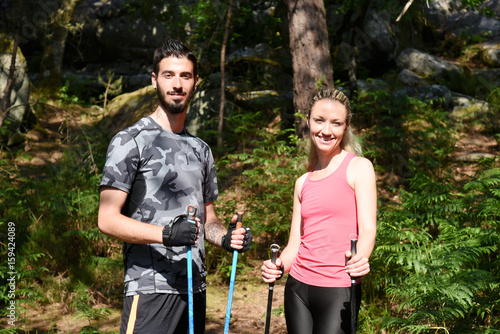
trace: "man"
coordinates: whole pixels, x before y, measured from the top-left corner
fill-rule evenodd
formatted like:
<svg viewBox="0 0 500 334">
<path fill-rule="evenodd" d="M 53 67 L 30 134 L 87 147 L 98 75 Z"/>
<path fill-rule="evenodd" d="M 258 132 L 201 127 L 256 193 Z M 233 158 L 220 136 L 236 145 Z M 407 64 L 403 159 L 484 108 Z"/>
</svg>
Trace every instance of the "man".
<svg viewBox="0 0 500 334">
<path fill-rule="evenodd" d="M 244 228 L 235 229 L 236 214 L 228 231 L 215 215 L 213 202 L 218 198 L 217 182 L 214 161 L 210 148 L 204 141 L 187 133 L 184 126 L 188 104 L 192 98 L 198 82 L 196 57 L 182 44 L 175 40 L 167 40 L 155 51 L 153 61 L 152 85 L 158 92 L 159 105 L 153 113 L 115 135 L 109 146 L 101 183 L 101 195 L 98 219 L 99 228 L 105 234 L 124 241 L 125 291 L 121 328 L 121 333 L 188 333 L 187 245 L 192 245 L 195 334 L 203 333 L 205 328 L 206 298 L 206 273 L 204 240 L 224 248 L 231 252 L 235 249 L 241 252 L 248 250 L 252 239 L 250 231 Z M 189 204 L 197 207 L 197 224 L 189 223 L 184 215 Z"/>
</svg>

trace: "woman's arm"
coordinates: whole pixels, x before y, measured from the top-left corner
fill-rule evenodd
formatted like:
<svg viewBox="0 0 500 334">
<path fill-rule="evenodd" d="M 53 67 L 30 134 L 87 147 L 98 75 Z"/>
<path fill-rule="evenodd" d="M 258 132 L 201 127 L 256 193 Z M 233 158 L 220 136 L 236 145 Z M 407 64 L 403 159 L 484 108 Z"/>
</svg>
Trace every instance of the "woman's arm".
<svg viewBox="0 0 500 334">
<path fill-rule="evenodd" d="M 358 228 L 357 254 L 348 261 L 346 267 L 346 271 L 351 275 L 357 277 L 366 275 L 370 272 L 369 259 L 375 246 L 376 236 L 377 197 L 376 182 L 376 177 L 372 163 L 367 158 L 355 158 L 349 167 L 347 173 L 347 178 L 349 183 L 354 190 L 357 204 Z M 346 251 L 346 257 L 351 258 L 351 251 Z"/>
</svg>

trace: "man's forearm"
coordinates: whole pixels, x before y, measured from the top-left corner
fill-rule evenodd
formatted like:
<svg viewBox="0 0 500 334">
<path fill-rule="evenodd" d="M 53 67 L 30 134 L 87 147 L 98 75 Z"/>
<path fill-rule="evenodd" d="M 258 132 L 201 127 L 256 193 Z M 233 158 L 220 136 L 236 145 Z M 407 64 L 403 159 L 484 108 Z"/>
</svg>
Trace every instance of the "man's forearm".
<svg viewBox="0 0 500 334">
<path fill-rule="evenodd" d="M 220 221 L 213 221 L 205 223 L 205 240 L 208 242 L 218 246 L 222 246 L 222 237 L 227 234 L 227 230 Z"/>
<path fill-rule="evenodd" d="M 99 213 L 98 226 L 103 233 L 125 242 L 139 244 L 162 243 L 162 233 L 163 227 L 140 222 L 125 216 L 114 214 L 116 215 L 108 215 Z"/>
</svg>

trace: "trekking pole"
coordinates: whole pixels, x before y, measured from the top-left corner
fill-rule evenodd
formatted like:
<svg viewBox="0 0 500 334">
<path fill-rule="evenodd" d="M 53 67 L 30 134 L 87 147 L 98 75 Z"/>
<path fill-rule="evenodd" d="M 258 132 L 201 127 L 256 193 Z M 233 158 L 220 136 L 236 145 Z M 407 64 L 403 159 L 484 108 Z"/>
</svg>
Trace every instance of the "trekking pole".
<svg viewBox="0 0 500 334">
<path fill-rule="evenodd" d="M 233 252 L 232 269 L 231 267 L 230 285 L 228 299 L 226 314 L 225 321 L 224 334 L 227 334 L 229 331 L 229 326 L 231 314 L 232 300 L 234 290 L 235 278 L 237 266 L 238 254 L 238 250 L 234 250 Z M 243 212 L 238 212 L 237 215 L 238 216 L 236 224 L 236 229 L 242 228 L 242 222 Z"/>
<path fill-rule="evenodd" d="M 265 330 L 265 334 L 269 334 L 272 305 L 273 294 L 274 286 L 274 282 L 269 284 L 268 302 L 267 307 L 266 319 Z M 277 254 L 280 248 L 280 246 L 276 244 L 272 244 L 270 247 L 272 253 L 271 256 L 271 261 L 274 265 L 275 264 L 277 259 Z"/>
<path fill-rule="evenodd" d="M 192 254 L 191 247 L 189 244 L 187 247 L 187 264 L 188 286 L 188 306 L 189 328 L 189 334 L 194 334 L 194 320 L 193 299 L 193 286 L 192 282 L 193 278 L 192 259 Z M 195 206 L 189 205 L 187 208 L 187 218 L 190 223 L 196 224 L 196 221 L 194 219 L 197 209 Z"/>
<path fill-rule="evenodd" d="M 355 334 L 357 329 L 356 318 L 356 279 L 355 277 L 351 277 L 351 299 L 350 303 L 351 307 L 351 334 Z M 357 244 L 357 237 L 356 235 L 352 236 L 351 234 L 350 238 L 351 246 L 351 258 L 356 254 L 357 250 L 356 248 Z"/>
</svg>

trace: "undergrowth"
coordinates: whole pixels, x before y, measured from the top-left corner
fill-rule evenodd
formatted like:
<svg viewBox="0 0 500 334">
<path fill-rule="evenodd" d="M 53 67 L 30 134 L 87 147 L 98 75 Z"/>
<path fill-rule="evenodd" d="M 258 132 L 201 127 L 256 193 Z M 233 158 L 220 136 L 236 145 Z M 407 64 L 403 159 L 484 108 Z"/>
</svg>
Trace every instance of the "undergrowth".
<svg viewBox="0 0 500 334">
<path fill-rule="evenodd" d="M 438 101 L 426 103 L 410 99 L 399 105 L 385 91 L 366 93 L 352 103 L 356 114 L 353 124 L 360 135 L 366 157 L 373 161 L 378 175 L 379 200 L 377 245 L 371 260 L 371 272 L 363 281 L 364 296 L 360 317 L 360 333 L 392 332 L 408 333 L 498 333 L 500 329 L 500 264 L 499 255 L 500 177 L 498 157 L 468 164 L 474 174 L 457 174 L 457 162 L 452 159 L 458 141 L 470 127 L 498 140 L 498 92 L 489 96 L 490 107 L 488 111 L 458 118 L 442 110 Z M 17 317 L 23 320 L 23 307 L 59 302 L 89 322 L 81 331 L 95 332 L 94 319 L 108 316 L 107 310 L 121 304 L 123 284 L 121 243 L 102 235 L 96 227 L 100 176 L 108 138 L 88 128 L 72 127 L 68 121 L 62 158 L 58 162 L 38 167 L 12 163 L 16 157 L 30 158 L 28 152 L 3 150 L 0 162 L 0 230 L 5 241 L 9 221 L 16 224 Z M 226 120 L 225 142 L 231 143 L 216 160 L 221 194 L 216 206 L 218 216 L 226 223 L 235 211 L 244 210 L 244 224 L 252 229 L 254 240 L 251 250 L 239 258 L 240 273 L 255 271 L 255 263 L 269 258 L 269 244 L 276 243 L 286 246 L 292 213 L 294 181 L 305 171 L 307 143 L 296 136 L 293 130 L 283 128 L 279 109 L 264 113 L 237 111 Z M 228 283 L 232 254 L 207 244 L 207 268 L 217 281 Z M 0 287 L 0 307 L 4 317 L 9 300 L 7 284 Z M 8 254 L 8 243 L 2 241 L 0 252 L 5 259 Z M 9 269 L 2 261 L 0 275 L 4 281 Z M 105 298 L 98 302 L 94 297 L 97 291 Z"/>
</svg>

